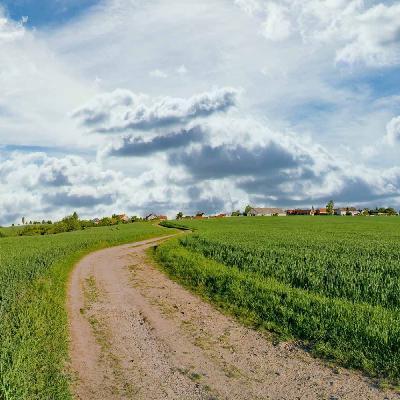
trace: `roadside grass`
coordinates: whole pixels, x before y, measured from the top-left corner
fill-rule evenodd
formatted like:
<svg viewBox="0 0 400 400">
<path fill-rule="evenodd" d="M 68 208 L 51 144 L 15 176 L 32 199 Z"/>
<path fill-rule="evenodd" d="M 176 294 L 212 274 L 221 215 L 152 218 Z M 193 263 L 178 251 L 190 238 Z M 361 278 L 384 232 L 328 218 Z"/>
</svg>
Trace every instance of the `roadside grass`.
<svg viewBox="0 0 400 400">
<path fill-rule="evenodd" d="M 400 317 L 399 312 L 364 303 L 355 303 L 345 299 L 331 298 L 282 283 L 271 277 L 265 277 L 231 266 L 224 265 L 182 246 L 179 239 L 173 239 L 158 246 L 153 253 L 154 257 L 170 277 L 243 321 L 260 329 L 275 333 L 284 339 L 295 338 L 302 340 L 306 347 L 315 355 L 349 368 L 359 369 L 378 379 L 384 379 L 392 385 L 398 384 L 400 375 Z"/>
<path fill-rule="evenodd" d="M 68 278 L 73 267 L 82 257 L 95 250 L 116 245 L 143 240 L 154 237 L 171 234 L 171 230 L 163 229 L 148 223 L 136 223 L 113 227 L 96 228 L 50 236 L 18 237 L 0 238 L 0 400 L 39 400 L 72 399 L 69 387 L 70 378 L 66 369 L 68 358 L 68 336 L 66 307 L 66 295 Z"/>
</svg>

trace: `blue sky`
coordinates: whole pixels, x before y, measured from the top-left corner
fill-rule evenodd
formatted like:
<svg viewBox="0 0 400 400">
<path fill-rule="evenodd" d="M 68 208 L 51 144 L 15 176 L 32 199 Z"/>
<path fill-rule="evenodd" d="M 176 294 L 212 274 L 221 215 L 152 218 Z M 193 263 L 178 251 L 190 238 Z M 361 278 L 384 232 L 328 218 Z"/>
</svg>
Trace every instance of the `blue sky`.
<svg viewBox="0 0 400 400">
<path fill-rule="evenodd" d="M 40 28 L 67 22 L 77 17 L 82 13 L 90 11 L 90 8 L 99 3 L 100 0 L 16 0 L 2 0 L 0 3 L 6 10 L 9 17 L 19 22 L 25 15 L 29 18 L 27 22 L 28 26 Z"/>
<path fill-rule="evenodd" d="M 374 207 L 378 205 L 400 207 L 400 15 L 400 4 L 394 1 L 320 0 L 205 0 L 199 3 L 180 0 L 101 0 L 59 1 L 7 0 L 0 3 L 0 136 L 0 224 L 12 223 L 24 216 L 30 219 L 58 218 L 75 210 L 87 217 L 126 212 L 130 214 L 159 213 L 228 212 L 250 203 L 255 206 L 322 206 L 330 199 L 343 206 Z"/>
</svg>

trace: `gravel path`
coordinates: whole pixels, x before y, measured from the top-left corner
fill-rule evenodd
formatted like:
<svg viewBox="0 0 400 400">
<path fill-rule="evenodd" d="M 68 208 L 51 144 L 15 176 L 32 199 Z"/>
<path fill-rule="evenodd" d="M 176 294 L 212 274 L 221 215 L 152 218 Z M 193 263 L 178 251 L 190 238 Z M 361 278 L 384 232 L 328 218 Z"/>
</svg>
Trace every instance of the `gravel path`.
<svg viewBox="0 0 400 400">
<path fill-rule="evenodd" d="M 362 375 L 339 368 L 328 367 L 291 343 L 282 343 L 275 345 L 263 335 L 251 329 L 244 327 L 170 280 L 147 260 L 145 250 L 158 240 L 152 240 L 106 249 L 90 254 L 77 264 L 70 281 L 68 300 L 71 342 L 70 350 L 71 368 L 75 377 L 73 389 L 76 399 L 88 400 L 113 399 L 209 399 L 330 399 L 400 399 L 398 395 L 389 391 L 383 392 Z"/>
</svg>

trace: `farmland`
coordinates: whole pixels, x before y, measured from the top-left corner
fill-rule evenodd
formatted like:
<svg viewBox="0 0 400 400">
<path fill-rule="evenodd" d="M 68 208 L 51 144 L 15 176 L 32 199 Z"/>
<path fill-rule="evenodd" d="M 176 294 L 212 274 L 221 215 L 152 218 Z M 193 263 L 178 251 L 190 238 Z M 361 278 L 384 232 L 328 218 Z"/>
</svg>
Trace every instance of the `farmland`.
<svg viewBox="0 0 400 400">
<path fill-rule="evenodd" d="M 315 354 L 349 367 L 359 368 L 374 376 L 384 377 L 398 383 L 400 375 L 400 250 L 398 245 L 400 237 L 400 222 L 399 218 L 327 217 L 299 217 L 273 218 L 231 218 L 199 221 L 187 220 L 178 223 L 194 229 L 194 233 L 172 241 L 158 247 L 156 256 L 170 276 L 235 314 L 261 328 L 273 331 L 286 338 L 291 337 L 299 339 Z"/>
<path fill-rule="evenodd" d="M 170 230 L 160 228 L 148 223 L 136 223 L 110 227 L 93 228 L 75 232 L 44 236 L 20 237 L 0 237 L 0 399 L 70 399 L 68 373 L 64 370 L 68 349 L 67 318 L 65 308 L 66 285 L 72 265 L 85 254 L 96 249 L 172 233 Z M 12 236 L 15 232 L 3 228 L 3 236 Z"/>
</svg>

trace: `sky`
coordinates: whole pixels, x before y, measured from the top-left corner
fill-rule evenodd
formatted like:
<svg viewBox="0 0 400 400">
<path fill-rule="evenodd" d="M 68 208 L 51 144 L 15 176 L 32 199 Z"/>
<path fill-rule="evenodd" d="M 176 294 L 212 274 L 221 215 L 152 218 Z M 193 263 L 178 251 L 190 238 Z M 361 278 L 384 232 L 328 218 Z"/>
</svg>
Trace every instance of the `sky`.
<svg viewBox="0 0 400 400">
<path fill-rule="evenodd" d="M 0 224 L 20 223 L 22 216 L 29 220 L 58 219 L 74 211 L 86 218 L 122 213 L 141 216 L 152 212 L 174 216 L 179 210 L 189 215 L 199 211 L 209 213 L 230 212 L 247 206 L 299 207 L 324 206 L 331 198 L 340 206 L 372 207 L 381 206 L 400 208 L 400 5 L 399 1 L 349 0 L 205 0 L 200 2 L 180 0 L 0 0 Z"/>
</svg>

